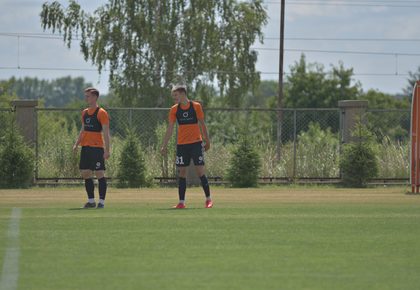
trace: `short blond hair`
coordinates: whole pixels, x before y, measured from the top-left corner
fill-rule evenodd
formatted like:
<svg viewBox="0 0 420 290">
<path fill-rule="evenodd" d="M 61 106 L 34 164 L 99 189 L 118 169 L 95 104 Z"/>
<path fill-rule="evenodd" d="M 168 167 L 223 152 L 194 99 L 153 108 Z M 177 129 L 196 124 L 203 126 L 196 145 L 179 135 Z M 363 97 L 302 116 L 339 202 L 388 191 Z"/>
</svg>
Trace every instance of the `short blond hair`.
<svg viewBox="0 0 420 290">
<path fill-rule="evenodd" d="M 89 87 L 84 90 L 85 94 L 87 92 L 94 94 L 96 97 L 99 97 L 99 92 L 96 88 L 92 87 Z"/>
<path fill-rule="evenodd" d="M 172 85 L 171 93 L 172 92 L 179 91 L 184 91 L 186 94 L 187 90 L 187 86 L 184 84 L 176 84 Z"/>
</svg>

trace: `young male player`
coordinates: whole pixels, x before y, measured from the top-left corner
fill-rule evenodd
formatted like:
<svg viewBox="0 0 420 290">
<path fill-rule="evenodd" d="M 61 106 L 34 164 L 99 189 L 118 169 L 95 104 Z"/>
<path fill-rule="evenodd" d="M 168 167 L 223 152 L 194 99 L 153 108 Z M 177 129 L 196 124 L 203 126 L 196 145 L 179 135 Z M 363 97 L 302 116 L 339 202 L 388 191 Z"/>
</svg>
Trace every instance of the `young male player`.
<svg viewBox="0 0 420 290">
<path fill-rule="evenodd" d="M 176 165 L 179 170 L 179 182 L 178 186 L 179 202 L 174 208 L 180 209 L 185 208 L 185 200 L 186 186 L 187 168 L 192 158 L 197 173 L 200 179 L 206 197 L 205 208 L 211 208 L 213 204 L 210 194 L 210 190 L 207 178 L 205 174 L 204 152 L 210 148 L 210 141 L 204 119 L 204 114 L 200 103 L 189 100 L 187 96 L 187 90 L 185 85 L 176 85 L 172 87 L 171 94 L 175 105 L 170 109 L 169 116 L 169 124 L 163 142 L 161 149 L 162 154 L 166 154 L 168 141 L 172 135 L 175 122 L 178 122 L 177 142 Z"/>
<path fill-rule="evenodd" d="M 104 208 L 104 204 L 107 190 L 107 183 L 105 177 L 105 159 L 110 158 L 110 145 L 109 118 L 107 113 L 104 109 L 99 107 L 97 101 L 99 97 L 99 91 L 94 88 L 86 88 L 84 92 L 86 101 L 88 106 L 82 113 L 82 127 L 77 140 L 73 147 L 75 153 L 80 143 L 82 147 L 79 167 L 83 178 L 85 182 L 85 186 L 88 198 L 87 202 L 82 208 L 95 208 L 96 206 L 94 195 L 93 171 L 98 179 L 99 195 L 99 201 L 97 205 L 98 210 Z"/>
</svg>

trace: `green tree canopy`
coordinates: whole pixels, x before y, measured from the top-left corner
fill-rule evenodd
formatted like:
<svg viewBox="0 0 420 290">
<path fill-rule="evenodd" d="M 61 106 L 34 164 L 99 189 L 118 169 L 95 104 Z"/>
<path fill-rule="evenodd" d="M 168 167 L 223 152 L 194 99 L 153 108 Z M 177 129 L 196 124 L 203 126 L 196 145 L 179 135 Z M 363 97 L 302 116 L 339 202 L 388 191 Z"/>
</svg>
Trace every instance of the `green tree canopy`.
<svg viewBox="0 0 420 290">
<path fill-rule="evenodd" d="M 5 91 L 10 95 L 15 95 L 20 99 L 39 99 L 44 101 L 46 107 L 63 107 L 72 102 L 83 100 L 83 93 L 85 88 L 93 85 L 90 83 L 86 83 L 83 77 L 79 77 L 73 78 L 68 76 L 66 77 L 59 78 L 52 80 L 48 80 L 26 77 L 17 79 L 13 77 L 6 81 L 0 81 L 0 86 L 6 87 Z"/>
<path fill-rule="evenodd" d="M 410 105 L 408 99 L 405 98 L 401 99 L 395 98 L 394 96 L 374 90 L 369 90 L 365 93 L 362 93 L 359 97 L 359 99 L 363 100 L 367 100 L 369 108 L 376 109 L 409 109 Z"/>
<path fill-rule="evenodd" d="M 267 15 L 262 5 L 262 0 L 252 0 L 245 2 L 234 0 L 198 0 L 194 1 L 180 0 L 157 1 L 147 0 L 112 0 L 97 9 L 93 15 L 86 13 L 75 0 L 70 0 L 68 8 L 63 8 L 59 2 L 44 3 L 41 14 L 42 28 L 63 33 L 63 39 L 70 48 L 75 33 L 81 39 L 80 46 L 86 60 L 90 60 L 101 71 L 105 68 L 110 69 L 110 85 L 125 106 L 160 106 L 167 105 L 168 99 L 163 97 L 167 92 L 168 86 L 180 75 L 191 88 L 195 88 L 197 83 L 217 83 L 221 94 L 227 96 L 230 106 L 237 106 L 243 94 L 258 84 L 259 74 L 255 69 L 257 54 L 250 46 L 258 39 L 263 41 L 262 27 L 267 21 Z"/>
<path fill-rule="evenodd" d="M 278 82 L 273 80 L 262 80 L 259 85 L 254 92 L 255 93 L 250 92 L 245 98 L 245 107 L 249 108 L 250 107 L 266 108 L 270 107 L 270 103 L 277 100 L 278 92 Z"/>
<path fill-rule="evenodd" d="M 356 99 L 361 93 L 361 85 L 357 82 L 352 85 L 353 68 L 346 69 L 341 62 L 338 67 L 332 66 L 331 72 L 325 72 L 322 65 L 315 63 L 307 63 L 304 55 L 302 55 L 299 61 L 290 68 L 291 74 L 286 78 L 284 103 L 286 107 L 295 108 L 326 108 L 337 107 L 339 100 L 347 100 Z"/>
</svg>

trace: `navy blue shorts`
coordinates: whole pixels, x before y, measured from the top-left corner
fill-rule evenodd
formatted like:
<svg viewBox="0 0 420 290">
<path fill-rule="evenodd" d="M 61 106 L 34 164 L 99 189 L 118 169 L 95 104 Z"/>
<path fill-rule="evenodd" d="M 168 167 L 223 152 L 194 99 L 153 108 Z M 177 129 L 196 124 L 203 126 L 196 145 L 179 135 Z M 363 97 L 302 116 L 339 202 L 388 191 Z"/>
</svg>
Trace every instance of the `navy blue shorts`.
<svg viewBox="0 0 420 290">
<path fill-rule="evenodd" d="M 79 168 L 81 170 L 93 170 L 91 171 L 105 170 L 105 163 L 103 155 L 104 155 L 104 150 L 103 148 L 95 147 L 83 146 L 81 150 L 81 155 L 80 159 Z"/>
<path fill-rule="evenodd" d="M 179 167 L 185 167 L 190 165 L 190 160 L 192 159 L 194 163 L 194 165 L 198 166 L 199 165 L 205 165 L 204 158 L 204 148 L 201 141 L 196 143 L 177 145 L 176 162 L 176 166 Z"/>
</svg>

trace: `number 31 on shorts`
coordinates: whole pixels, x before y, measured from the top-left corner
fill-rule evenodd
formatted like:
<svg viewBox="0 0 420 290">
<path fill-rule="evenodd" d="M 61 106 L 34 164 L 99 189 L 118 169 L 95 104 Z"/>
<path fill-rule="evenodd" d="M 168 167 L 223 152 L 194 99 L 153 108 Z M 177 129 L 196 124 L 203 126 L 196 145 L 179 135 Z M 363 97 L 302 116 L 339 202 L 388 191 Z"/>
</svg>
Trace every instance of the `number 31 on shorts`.
<svg viewBox="0 0 420 290">
<path fill-rule="evenodd" d="M 181 156 L 176 156 L 176 164 L 179 165 L 183 165 L 184 164 L 183 157 Z"/>
</svg>

